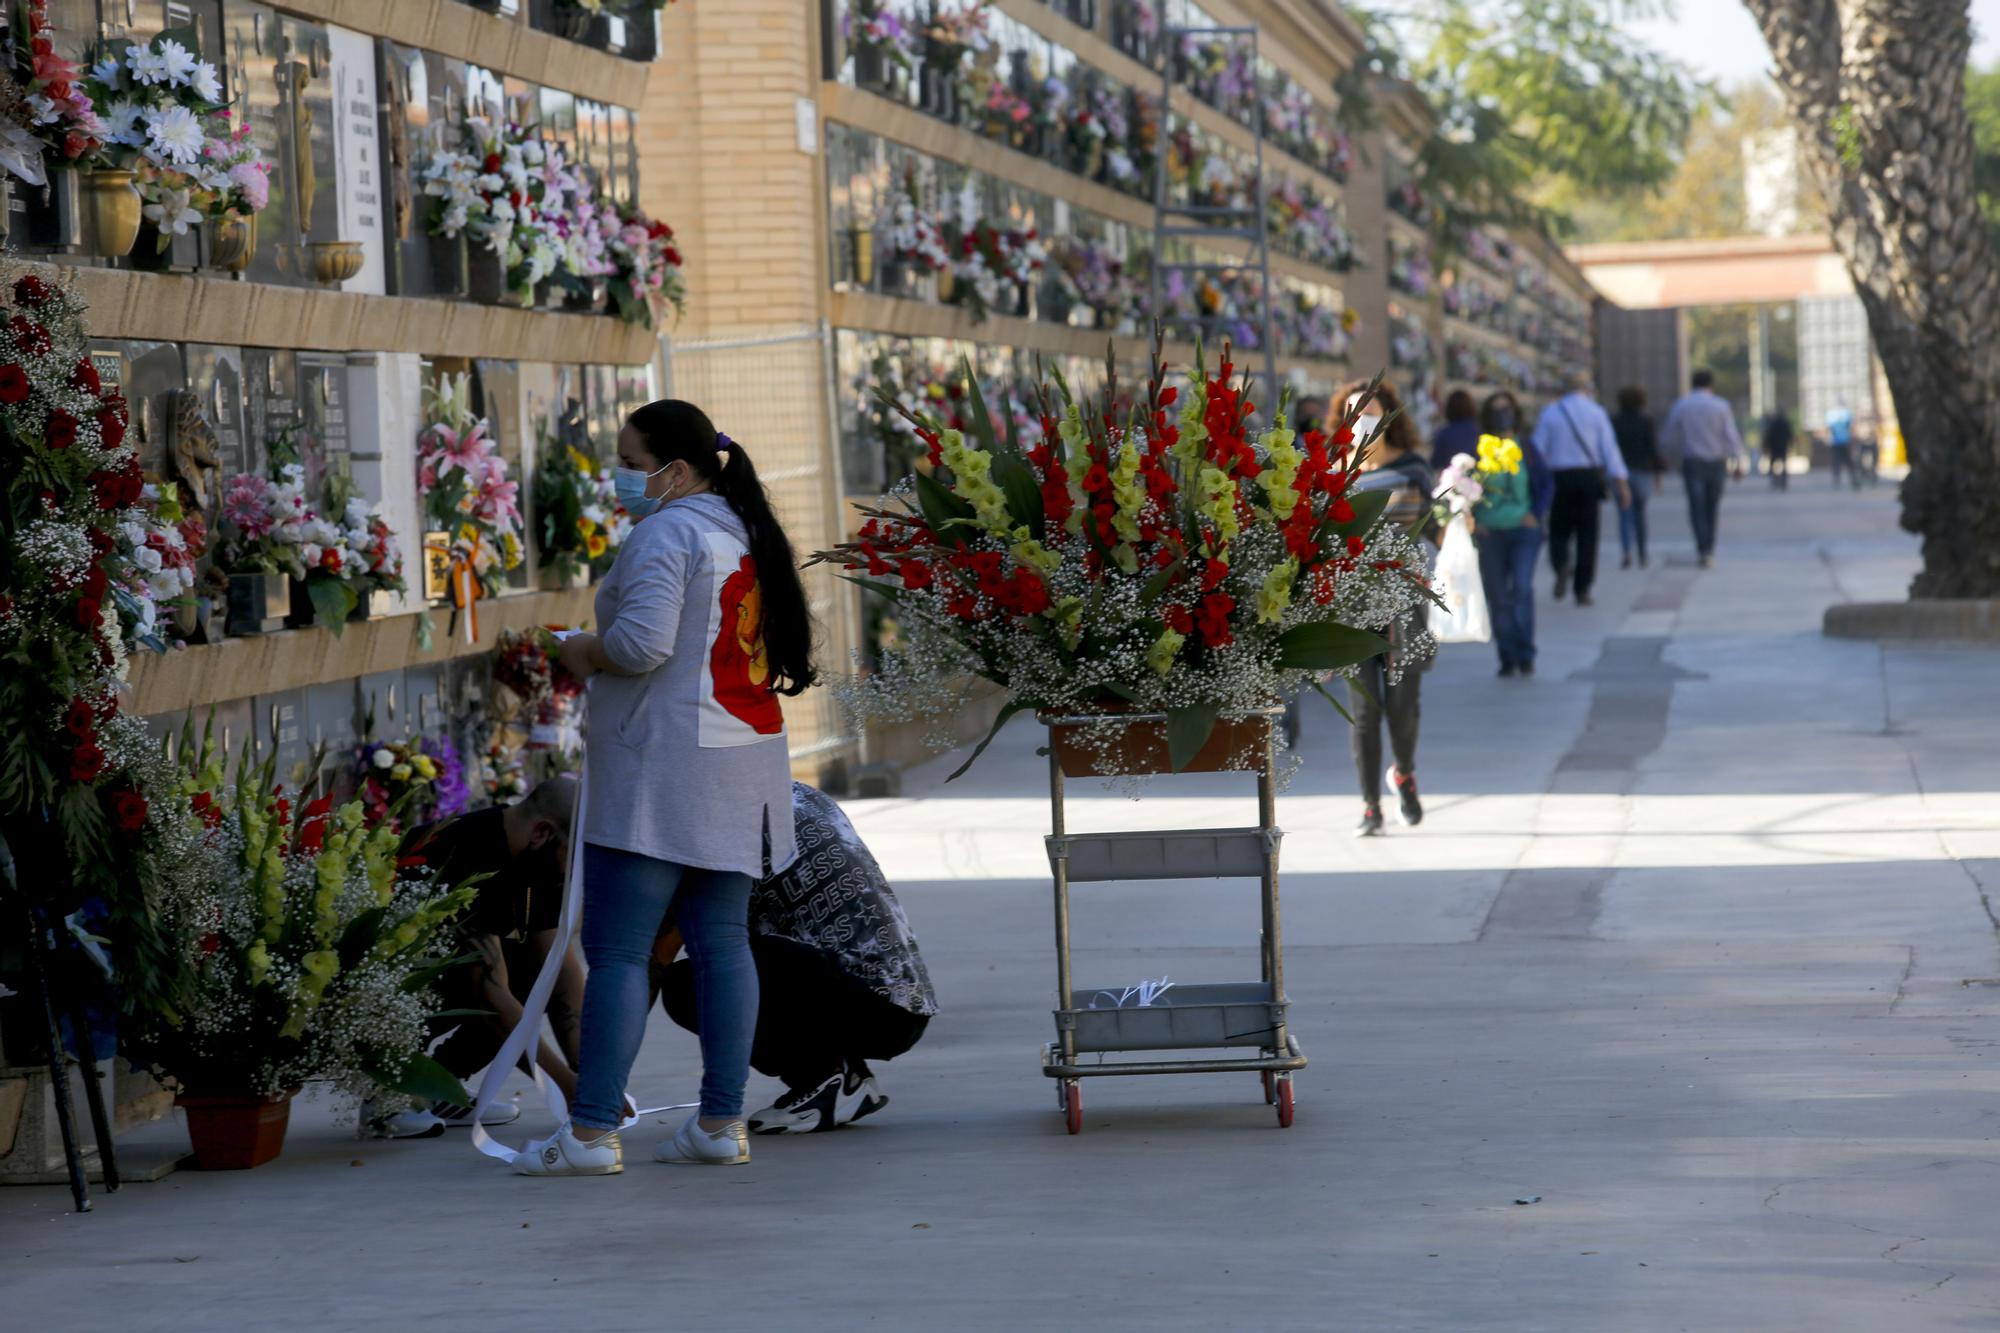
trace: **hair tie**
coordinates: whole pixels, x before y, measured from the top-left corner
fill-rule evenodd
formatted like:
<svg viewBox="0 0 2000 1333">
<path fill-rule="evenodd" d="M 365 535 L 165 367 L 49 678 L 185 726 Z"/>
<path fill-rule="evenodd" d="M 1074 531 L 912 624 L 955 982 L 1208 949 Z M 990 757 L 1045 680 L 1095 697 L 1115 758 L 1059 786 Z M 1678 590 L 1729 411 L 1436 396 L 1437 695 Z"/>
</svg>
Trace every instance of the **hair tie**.
<svg viewBox="0 0 2000 1333">
<path fill-rule="evenodd" d="M 717 437 L 720 446 L 717 451 L 718 467 L 725 468 L 728 464 L 732 450 L 738 447 L 734 441 L 726 433 L 718 432 Z"/>
</svg>

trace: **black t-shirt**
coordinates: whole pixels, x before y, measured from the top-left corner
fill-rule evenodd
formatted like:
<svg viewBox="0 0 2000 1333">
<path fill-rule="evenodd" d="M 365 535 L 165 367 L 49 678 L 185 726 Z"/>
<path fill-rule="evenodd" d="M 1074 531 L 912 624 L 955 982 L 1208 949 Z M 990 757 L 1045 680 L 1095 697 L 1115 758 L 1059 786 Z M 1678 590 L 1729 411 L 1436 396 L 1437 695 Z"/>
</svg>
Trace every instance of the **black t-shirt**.
<svg viewBox="0 0 2000 1333">
<path fill-rule="evenodd" d="M 463 936 L 492 935 L 504 938 L 557 927 L 563 894 L 562 867 L 554 857 L 531 854 L 516 859 L 509 854 L 503 809 L 495 807 L 423 825 L 407 834 L 401 847 L 404 858 L 421 857 L 425 866 L 436 871 L 442 884 L 452 888 L 474 875 L 491 875 L 477 885 L 477 897 L 468 912 L 459 919 L 458 928 Z"/>
</svg>

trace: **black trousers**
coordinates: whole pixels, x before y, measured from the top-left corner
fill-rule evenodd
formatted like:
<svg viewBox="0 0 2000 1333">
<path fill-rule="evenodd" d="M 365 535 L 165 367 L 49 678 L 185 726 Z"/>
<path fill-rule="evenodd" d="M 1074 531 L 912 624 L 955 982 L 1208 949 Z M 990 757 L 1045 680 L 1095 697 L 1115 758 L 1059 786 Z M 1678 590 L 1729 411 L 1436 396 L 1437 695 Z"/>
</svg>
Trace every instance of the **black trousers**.
<svg viewBox="0 0 2000 1333">
<path fill-rule="evenodd" d="M 758 970 L 760 997 L 751 1061 L 756 1071 L 779 1079 L 792 1089 L 812 1088 L 851 1062 L 892 1059 L 912 1049 L 927 1028 L 929 1017 L 911 1014 L 840 970 L 830 954 L 794 941 L 753 933 L 750 946 Z M 690 1031 L 699 1031 L 692 964 L 684 958 L 657 973 L 663 1007 L 676 1024 Z"/>
<path fill-rule="evenodd" d="M 1553 474 L 1555 489 L 1548 521 L 1550 563 L 1557 573 L 1571 572 L 1573 589 L 1579 594 L 1587 593 L 1593 585 L 1596 569 L 1603 481 L 1593 468 L 1556 469 Z M 1572 542 L 1574 546 L 1574 562 L 1572 566 Z"/>
<path fill-rule="evenodd" d="M 1399 773 L 1415 773 L 1415 753 L 1419 731 L 1421 671 L 1408 669 L 1395 684 L 1388 683 L 1384 657 L 1378 656 L 1362 664 L 1349 686 L 1350 705 L 1354 723 L 1350 733 L 1351 748 L 1364 801 L 1370 807 L 1380 805 L 1384 772 L 1381 734 L 1383 721 L 1387 722 L 1391 748 Z"/>
</svg>

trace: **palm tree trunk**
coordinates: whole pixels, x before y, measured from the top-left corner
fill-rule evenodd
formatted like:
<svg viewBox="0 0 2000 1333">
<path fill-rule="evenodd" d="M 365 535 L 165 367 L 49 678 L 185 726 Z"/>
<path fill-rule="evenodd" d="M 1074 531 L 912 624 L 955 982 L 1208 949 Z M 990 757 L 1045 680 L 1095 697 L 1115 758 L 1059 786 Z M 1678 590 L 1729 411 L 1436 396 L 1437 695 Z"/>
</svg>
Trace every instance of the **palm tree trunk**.
<svg viewBox="0 0 2000 1333">
<path fill-rule="evenodd" d="M 1834 242 L 1847 263 L 1891 387 L 1911 465 L 1902 490 L 1902 525 L 1922 537 L 1924 567 L 1910 588 L 1917 598 L 2000 597 L 2000 276 L 1973 186 L 1973 135 L 1963 96 L 1970 35 L 1966 0 L 1744 0 L 1771 46 L 1781 87 L 1828 206 Z"/>
</svg>

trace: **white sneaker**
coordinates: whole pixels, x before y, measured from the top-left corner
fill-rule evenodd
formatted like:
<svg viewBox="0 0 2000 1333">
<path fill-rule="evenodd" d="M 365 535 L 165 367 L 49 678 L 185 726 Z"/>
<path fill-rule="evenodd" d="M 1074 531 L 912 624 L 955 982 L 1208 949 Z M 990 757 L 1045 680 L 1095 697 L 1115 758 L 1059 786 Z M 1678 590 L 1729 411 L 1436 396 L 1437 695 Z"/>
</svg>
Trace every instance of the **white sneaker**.
<svg viewBox="0 0 2000 1333">
<path fill-rule="evenodd" d="M 476 1117 L 480 1125 L 491 1128 L 512 1123 L 520 1118 L 521 1110 L 517 1102 L 503 1101 L 480 1108 Z M 475 1119 L 473 1108 L 437 1101 L 431 1108 L 433 1114 L 449 1128 L 469 1128 Z"/>
<path fill-rule="evenodd" d="M 888 1104 L 889 1098 L 870 1071 L 864 1065 L 857 1069 L 851 1065 L 843 1075 L 841 1091 L 837 1099 L 834 1121 L 840 1125 L 848 1124 L 879 1111 Z"/>
<path fill-rule="evenodd" d="M 751 1159 L 744 1121 L 732 1121 L 721 1130 L 712 1134 L 700 1128 L 698 1113 L 690 1116 L 674 1137 L 657 1145 L 654 1156 L 656 1161 L 678 1164 L 747 1164 Z"/>
<path fill-rule="evenodd" d="M 515 1156 L 514 1167 L 518 1174 L 540 1176 L 579 1176 L 616 1174 L 622 1172 L 622 1153 L 618 1132 L 611 1131 L 588 1143 L 584 1143 L 575 1136 L 569 1123 L 565 1122 L 555 1135 L 545 1140 L 531 1142 Z"/>
<path fill-rule="evenodd" d="M 418 1139 L 435 1137 L 445 1133 L 446 1122 L 426 1109 L 407 1108 L 393 1111 L 384 1110 L 375 1098 L 363 1102 L 360 1113 L 359 1128 L 362 1137 L 380 1139 Z"/>
<path fill-rule="evenodd" d="M 814 1087 L 789 1090 L 768 1107 L 753 1114 L 748 1121 L 750 1131 L 758 1134 L 807 1133 L 831 1130 L 841 1122 L 838 1116 L 844 1076 L 835 1073 Z"/>
</svg>

